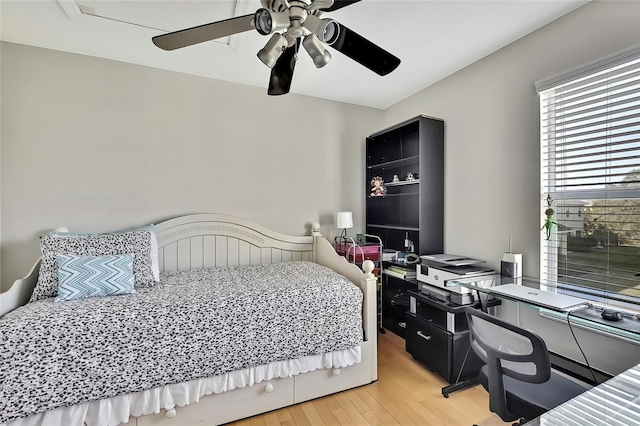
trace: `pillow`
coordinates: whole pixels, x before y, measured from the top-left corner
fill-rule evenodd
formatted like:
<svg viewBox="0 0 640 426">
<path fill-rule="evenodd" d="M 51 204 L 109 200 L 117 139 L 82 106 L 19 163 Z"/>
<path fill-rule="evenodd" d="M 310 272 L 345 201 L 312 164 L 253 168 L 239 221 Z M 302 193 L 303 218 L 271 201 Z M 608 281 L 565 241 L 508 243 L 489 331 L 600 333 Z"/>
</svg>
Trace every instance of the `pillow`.
<svg viewBox="0 0 640 426">
<path fill-rule="evenodd" d="M 151 233 L 151 250 L 150 254 L 151 260 L 151 266 L 154 277 L 155 282 L 160 282 L 160 274 L 158 257 L 159 257 L 158 251 L 159 251 L 158 243 L 155 231 L 154 224 L 148 225 L 130 229 L 133 230 L 142 230 L 147 231 Z M 119 231 L 122 232 L 127 232 L 125 231 Z"/>
<path fill-rule="evenodd" d="M 154 226 L 154 224 L 147 225 L 109 233 L 101 233 L 104 234 L 114 234 L 133 231 L 147 231 L 151 233 L 151 251 L 150 256 L 151 266 L 155 282 L 160 282 L 160 274 L 158 256 L 158 244 Z M 50 231 L 49 236 L 61 237 L 78 236 L 97 235 L 90 233 L 77 233 L 71 232 Z"/>
<path fill-rule="evenodd" d="M 42 257 L 37 284 L 32 294 L 30 302 L 56 296 L 58 289 L 58 274 L 56 260 L 56 255 L 89 255 L 94 256 L 127 254 L 131 253 L 135 254 L 134 264 L 133 268 L 134 272 L 135 287 L 152 287 L 155 283 L 150 261 L 151 243 L 151 233 L 147 231 L 132 231 L 113 234 L 95 234 L 59 237 L 51 236 L 41 236 L 40 241 Z"/>
<path fill-rule="evenodd" d="M 95 297 L 129 294 L 136 293 L 134 289 L 134 272 L 133 267 L 135 254 L 123 254 L 121 255 L 91 256 L 65 255 L 56 255 L 56 261 L 58 268 L 58 295 L 55 300 L 56 302 Z"/>
</svg>

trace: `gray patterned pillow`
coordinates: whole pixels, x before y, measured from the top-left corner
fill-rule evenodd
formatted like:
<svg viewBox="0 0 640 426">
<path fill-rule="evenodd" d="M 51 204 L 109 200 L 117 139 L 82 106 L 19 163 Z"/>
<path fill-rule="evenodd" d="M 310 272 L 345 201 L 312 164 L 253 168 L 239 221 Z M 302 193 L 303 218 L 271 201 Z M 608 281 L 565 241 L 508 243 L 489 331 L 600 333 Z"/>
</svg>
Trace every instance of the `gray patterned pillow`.
<svg viewBox="0 0 640 426">
<path fill-rule="evenodd" d="M 134 267 L 135 288 L 150 287 L 155 284 L 150 258 L 151 244 L 151 233 L 147 231 L 133 231 L 121 233 L 69 236 L 65 237 L 45 236 L 40 236 L 40 242 L 42 257 L 37 284 L 32 294 L 30 302 L 58 295 L 58 267 L 56 261 L 56 255 L 86 255 L 91 256 L 118 255 L 131 253 L 135 254 Z"/>
</svg>

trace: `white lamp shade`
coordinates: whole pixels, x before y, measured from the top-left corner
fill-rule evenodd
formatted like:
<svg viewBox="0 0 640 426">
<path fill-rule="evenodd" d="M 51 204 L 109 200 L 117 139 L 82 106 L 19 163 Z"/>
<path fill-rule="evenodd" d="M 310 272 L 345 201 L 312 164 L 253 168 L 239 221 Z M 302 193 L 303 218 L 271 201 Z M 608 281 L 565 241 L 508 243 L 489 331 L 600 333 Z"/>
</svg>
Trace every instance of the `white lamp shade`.
<svg viewBox="0 0 640 426">
<path fill-rule="evenodd" d="M 344 229 L 353 227 L 353 223 L 352 212 L 348 211 L 344 211 L 340 212 L 337 212 L 337 219 L 336 223 L 338 228 Z"/>
</svg>

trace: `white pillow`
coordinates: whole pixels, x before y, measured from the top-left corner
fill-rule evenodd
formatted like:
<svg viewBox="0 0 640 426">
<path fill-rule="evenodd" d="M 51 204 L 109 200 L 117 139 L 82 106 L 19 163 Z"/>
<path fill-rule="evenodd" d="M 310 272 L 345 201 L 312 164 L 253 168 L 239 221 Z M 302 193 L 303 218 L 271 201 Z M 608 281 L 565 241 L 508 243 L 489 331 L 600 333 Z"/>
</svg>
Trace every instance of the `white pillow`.
<svg viewBox="0 0 640 426">
<path fill-rule="evenodd" d="M 151 232 L 147 230 L 102 234 L 81 234 L 75 235 L 68 233 L 40 236 L 41 260 L 37 283 L 31 296 L 30 302 L 56 296 L 58 291 L 58 269 L 56 256 L 61 255 L 99 256 L 108 255 L 116 255 L 134 253 L 134 271 L 135 287 L 152 287 L 155 283 L 151 265 Z"/>
</svg>

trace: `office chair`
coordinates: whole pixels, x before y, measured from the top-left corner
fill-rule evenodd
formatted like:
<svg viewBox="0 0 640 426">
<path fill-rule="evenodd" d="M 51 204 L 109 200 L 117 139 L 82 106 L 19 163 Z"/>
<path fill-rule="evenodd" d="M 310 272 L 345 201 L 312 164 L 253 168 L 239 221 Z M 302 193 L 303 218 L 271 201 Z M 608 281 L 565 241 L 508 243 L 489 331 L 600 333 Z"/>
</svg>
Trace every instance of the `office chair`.
<svg viewBox="0 0 640 426">
<path fill-rule="evenodd" d="M 486 364 L 480 369 L 480 382 L 489 393 L 490 411 L 496 413 L 503 421 L 508 422 L 519 420 L 519 424 L 529 421 L 582 393 L 591 386 L 573 380 L 552 370 L 548 351 L 544 342 L 538 335 L 476 309 L 468 307 L 465 311 L 467 316 L 470 332 L 471 346 L 476 353 Z"/>
</svg>

